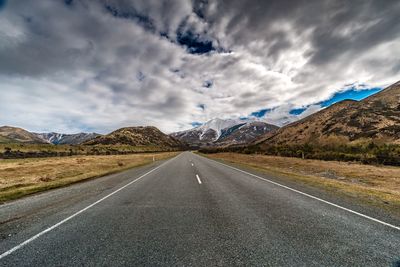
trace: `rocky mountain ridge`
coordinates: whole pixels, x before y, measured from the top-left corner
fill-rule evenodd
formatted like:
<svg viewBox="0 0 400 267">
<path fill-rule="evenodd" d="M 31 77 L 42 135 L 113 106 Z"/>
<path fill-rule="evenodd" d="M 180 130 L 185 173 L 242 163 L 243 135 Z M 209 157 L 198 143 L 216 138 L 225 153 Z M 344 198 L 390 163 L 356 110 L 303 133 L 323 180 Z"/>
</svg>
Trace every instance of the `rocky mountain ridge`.
<svg viewBox="0 0 400 267">
<path fill-rule="evenodd" d="M 253 141 L 257 138 L 269 132 L 277 130 L 279 127 L 260 121 L 252 119 L 222 119 L 216 118 L 206 122 L 200 126 L 188 130 L 169 134 L 173 137 L 193 147 L 199 146 L 210 146 L 225 145 L 244 144 L 249 143 Z"/>
<path fill-rule="evenodd" d="M 49 133 L 35 133 L 37 136 L 48 143 L 58 145 L 64 144 L 73 145 L 77 145 L 82 143 L 93 139 L 100 135 L 101 134 L 93 133 L 84 133 L 70 134 L 66 134 L 51 132 Z"/>
</svg>

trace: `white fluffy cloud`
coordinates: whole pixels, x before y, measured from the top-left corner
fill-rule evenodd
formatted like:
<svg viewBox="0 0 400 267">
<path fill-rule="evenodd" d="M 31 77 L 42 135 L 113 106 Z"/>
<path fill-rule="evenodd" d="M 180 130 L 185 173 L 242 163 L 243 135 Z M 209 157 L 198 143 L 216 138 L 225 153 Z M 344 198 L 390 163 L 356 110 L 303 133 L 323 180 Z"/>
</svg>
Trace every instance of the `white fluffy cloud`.
<svg viewBox="0 0 400 267">
<path fill-rule="evenodd" d="M 154 125 L 166 132 L 188 129 L 193 121 L 200 122 L 216 117 L 224 118 L 246 116 L 260 109 L 273 109 L 264 119 L 280 125 L 300 118 L 289 113 L 292 108 L 308 107 L 300 117 L 320 109 L 315 103 L 325 100 L 349 84 L 365 84 L 369 86 L 385 86 L 399 79 L 400 69 L 400 26 L 398 17 L 400 6 L 398 1 L 278 1 L 139 1 L 117 0 L 87 1 L 83 0 L 63 1 L 41 0 L 31 4 L 21 1 L 7 1 L 0 11 L 0 124 L 16 125 L 35 131 L 58 131 L 62 132 L 93 131 L 104 133 L 123 126 L 134 125 Z"/>
</svg>

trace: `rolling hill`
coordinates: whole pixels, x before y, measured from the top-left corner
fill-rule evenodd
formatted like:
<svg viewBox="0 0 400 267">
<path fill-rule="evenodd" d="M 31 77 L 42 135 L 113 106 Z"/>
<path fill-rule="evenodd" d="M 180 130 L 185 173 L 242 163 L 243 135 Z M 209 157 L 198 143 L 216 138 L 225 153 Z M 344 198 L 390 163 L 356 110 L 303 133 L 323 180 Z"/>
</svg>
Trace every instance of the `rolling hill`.
<svg viewBox="0 0 400 267">
<path fill-rule="evenodd" d="M 88 145 L 118 145 L 141 146 L 156 146 L 162 148 L 179 148 L 184 147 L 182 143 L 174 138 L 163 133 L 157 128 L 152 126 L 148 126 L 144 127 L 140 126 L 138 127 L 127 127 L 116 130 L 109 134 L 103 136 L 99 136 L 92 140 L 88 141 L 83 144 Z"/>
<path fill-rule="evenodd" d="M 25 130 L 21 128 L 8 126 L 3 126 L 1 127 L 0 128 L 0 142 L 3 143 L 32 143 L 30 144 L 37 143 L 42 144 L 47 143 L 47 142 L 39 137 L 35 134 Z"/>
</svg>

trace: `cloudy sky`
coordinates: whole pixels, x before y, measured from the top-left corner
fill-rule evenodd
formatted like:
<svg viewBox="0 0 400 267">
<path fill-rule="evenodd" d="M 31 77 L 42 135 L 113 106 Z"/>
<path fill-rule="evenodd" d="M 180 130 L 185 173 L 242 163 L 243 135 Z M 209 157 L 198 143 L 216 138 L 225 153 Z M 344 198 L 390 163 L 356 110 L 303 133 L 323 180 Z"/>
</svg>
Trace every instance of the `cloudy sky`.
<svg viewBox="0 0 400 267">
<path fill-rule="evenodd" d="M 370 1 L 296 0 L 250 1 L 238 0 L 216 1 L 106 0 L 37 0 L 33 1 L 13 0 L 0 0 L 0 124 L 18 126 L 33 131 L 54 131 L 70 133 L 84 131 L 108 132 L 122 126 L 153 125 L 166 132 L 186 129 L 215 117 L 225 118 L 256 117 L 279 126 L 316 111 L 344 98 L 362 98 L 400 79 L 400 0 Z"/>
</svg>

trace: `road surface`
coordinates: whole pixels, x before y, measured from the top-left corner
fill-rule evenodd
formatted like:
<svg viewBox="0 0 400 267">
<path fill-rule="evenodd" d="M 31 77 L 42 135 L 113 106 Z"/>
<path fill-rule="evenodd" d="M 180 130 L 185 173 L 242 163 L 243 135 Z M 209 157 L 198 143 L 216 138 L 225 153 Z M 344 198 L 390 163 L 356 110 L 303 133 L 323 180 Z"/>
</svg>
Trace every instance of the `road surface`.
<svg viewBox="0 0 400 267">
<path fill-rule="evenodd" d="M 357 206 L 348 205 L 341 200 L 317 191 L 279 181 L 275 178 L 223 164 L 189 152 L 185 152 L 172 159 L 93 180 L 29 197 L 0 206 L 0 266 L 236 266 L 240 265 L 253 266 L 400 266 L 400 222 L 395 218 L 378 213 L 372 214 L 373 210 L 357 210 Z"/>
</svg>

